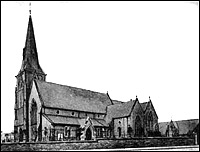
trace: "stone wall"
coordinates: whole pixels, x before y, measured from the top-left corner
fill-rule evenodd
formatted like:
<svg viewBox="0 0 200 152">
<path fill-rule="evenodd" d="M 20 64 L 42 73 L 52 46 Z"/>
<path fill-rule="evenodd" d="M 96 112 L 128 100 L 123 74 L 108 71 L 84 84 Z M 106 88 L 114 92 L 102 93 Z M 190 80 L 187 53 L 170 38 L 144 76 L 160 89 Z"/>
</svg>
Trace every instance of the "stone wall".
<svg viewBox="0 0 200 152">
<path fill-rule="evenodd" d="M 51 151 L 77 149 L 97 149 L 118 148 L 125 148 L 148 147 L 169 146 L 173 146 L 194 145 L 194 143 L 195 143 L 193 138 L 183 138 L 177 137 L 179 138 L 141 138 L 127 139 L 123 139 L 107 140 L 103 139 L 95 141 L 71 141 L 65 142 L 61 141 L 53 142 L 45 142 L 35 143 L 31 142 L 27 143 L 9 143 L 1 144 L 1 151 L 34 151 L 47 150 Z"/>
</svg>

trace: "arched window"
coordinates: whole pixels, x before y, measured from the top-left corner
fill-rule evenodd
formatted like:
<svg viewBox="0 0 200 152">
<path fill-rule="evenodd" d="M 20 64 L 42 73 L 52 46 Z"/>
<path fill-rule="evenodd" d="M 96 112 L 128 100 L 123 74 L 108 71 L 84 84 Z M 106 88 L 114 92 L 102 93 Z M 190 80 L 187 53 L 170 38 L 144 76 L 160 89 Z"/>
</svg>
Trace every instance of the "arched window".
<svg viewBox="0 0 200 152">
<path fill-rule="evenodd" d="M 118 127 L 118 137 L 121 137 L 121 127 Z"/>
<path fill-rule="evenodd" d="M 150 111 L 147 118 L 147 127 L 149 131 L 153 131 L 153 116 L 151 111 Z"/>
<path fill-rule="evenodd" d="M 131 137 L 131 135 L 133 131 L 132 127 L 129 125 L 128 126 L 127 132 L 129 137 Z"/>
<path fill-rule="evenodd" d="M 135 136 L 138 137 L 142 136 L 142 127 L 141 120 L 139 116 L 136 116 L 135 123 Z"/>
<path fill-rule="evenodd" d="M 157 132 L 159 132 L 159 126 L 157 122 L 154 127 L 154 130 Z"/>
<path fill-rule="evenodd" d="M 100 128 L 96 128 L 97 137 L 100 137 Z"/>
<path fill-rule="evenodd" d="M 31 117 L 31 125 L 33 125 L 37 124 L 37 105 L 34 99 L 33 98 L 31 105 L 31 113 L 30 111 L 31 115 L 30 114 Z"/>
<path fill-rule="evenodd" d="M 17 120 L 18 119 L 17 110 L 15 108 L 15 120 Z"/>
<path fill-rule="evenodd" d="M 23 132 L 21 128 L 19 130 L 19 141 L 23 141 Z"/>
</svg>

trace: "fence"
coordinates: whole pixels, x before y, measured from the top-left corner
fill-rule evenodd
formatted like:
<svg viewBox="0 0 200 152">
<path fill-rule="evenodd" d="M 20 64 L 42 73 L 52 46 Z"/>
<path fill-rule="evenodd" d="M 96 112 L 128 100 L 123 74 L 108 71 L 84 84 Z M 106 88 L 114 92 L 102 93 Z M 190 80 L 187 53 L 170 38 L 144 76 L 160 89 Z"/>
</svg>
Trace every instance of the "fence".
<svg viewBox="0 0 200 152">
<path fill-rule="evenodd" d="M 53 128 L 49 129 L 45 128 L 41 133 L 34 132 L 31 137 L 31 141 L 69 141 L 74 140 L 78 140 L 82 139 L 80 138 L 84 131 L 84 129 L 77 127 L 66 127 L 62 128 Z M 93 136 L 94 135 L 96 139 L 117 139 L 121 138 L 123 139 L 127 138 L 127 139 L 131 138 L 146 137 L 145 135 L 139 135 L 131 133 L 125 134 L 124 133 L 113 135 L 110 130 L 106 129 L 103 129 L 95 128 L 94 132 Z M 152 133 L 148 135 L 148 137 L 161 137 L 162 136 L 158 133 Z"/>
<path fill-rule="evenodd" d="M 48 129 L 46 128 L 39 132 L 36 131 L 31 133 L 31 141 L 67 141 L 74 140 L 78 140 L 82 139 L 80 138 L 84 131 L 84 129 L 77 127 L 72 126 L 70 127 L 54 128 Z M 103 129 L 95 128 L 94 133 L 93 135 L 97 138 L 110 138 L 110 131 L 106 129 Z"/>
</svg>

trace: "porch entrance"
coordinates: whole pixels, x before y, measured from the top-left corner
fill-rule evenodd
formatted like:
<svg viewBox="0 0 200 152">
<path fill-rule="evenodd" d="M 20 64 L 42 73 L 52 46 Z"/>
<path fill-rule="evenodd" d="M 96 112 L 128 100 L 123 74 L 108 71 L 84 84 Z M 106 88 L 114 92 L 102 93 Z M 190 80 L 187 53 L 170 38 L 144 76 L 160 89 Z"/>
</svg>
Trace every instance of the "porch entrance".
<svg viewBox="0 0 200 152">
<path fill-rule="evenodd" d="M 92 133 L 90 128 L 89 127 L 86 131 L 86 140 L 91 140 L 92 138 Z"/>
</svg>

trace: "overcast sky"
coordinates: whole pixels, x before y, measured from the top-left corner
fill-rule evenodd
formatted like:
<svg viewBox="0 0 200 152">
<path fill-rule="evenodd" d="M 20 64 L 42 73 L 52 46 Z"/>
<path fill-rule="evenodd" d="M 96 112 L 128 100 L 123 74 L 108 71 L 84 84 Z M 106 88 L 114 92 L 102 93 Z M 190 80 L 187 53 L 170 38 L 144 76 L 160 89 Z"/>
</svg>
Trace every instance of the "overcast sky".
<svg viewBox="0 0 200 152">
<path fill-rule="evenodd" d="M 138 96 L 140 102 L 147 102 L 150 96 L 157 114 L 159 118 L 159 122 L 174 120 L 194 119 L 199 118 L 199 6 L 198 2 L 135 2 L 125 1 L 107 2 L 103 1 L 83 2 L 36 2 L 31 2 L 32 12 L 32 17 L 36 42 L 40 65 L 47 75 L 46 81 L 85 89 L 103 93 L 108 92 L 111 98 L 117 100 L 126 102 Z M 27 31 L 29 12 L 29 2 L 1 2 L 1 131 L 6 132 L 14 131 L 14 112 L 16 77 L 20 69 L 22 62 L 22 56 Z"/>
</svg>

